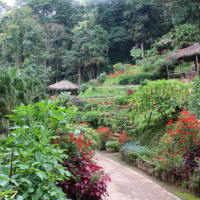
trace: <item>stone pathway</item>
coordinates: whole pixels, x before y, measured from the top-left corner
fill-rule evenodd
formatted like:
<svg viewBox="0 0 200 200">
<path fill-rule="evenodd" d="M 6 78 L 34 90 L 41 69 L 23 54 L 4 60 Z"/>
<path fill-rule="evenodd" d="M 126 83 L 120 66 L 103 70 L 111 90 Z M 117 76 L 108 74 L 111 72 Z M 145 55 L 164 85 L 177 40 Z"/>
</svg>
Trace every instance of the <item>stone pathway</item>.
<svg viewBox="0 0 200 200">
<path fill-rule="evenodd" d="M 98 165 L 104 168 L 104 171 L 109 174 L 112 180 L 113 181 L 108 183 L 108 191 L 109 197 L 106 198 L 106 200 L 179 200 L 181 199 L 174 195 L 167 191 L 167 190 L 156 183 L 138 173 L 134 170 L 128 167 L 113 160 L 109 159 L 109 158 L 106 154 L 99 152 L 97 152 L 95 157 L 98 159 Z"/>
</svg>

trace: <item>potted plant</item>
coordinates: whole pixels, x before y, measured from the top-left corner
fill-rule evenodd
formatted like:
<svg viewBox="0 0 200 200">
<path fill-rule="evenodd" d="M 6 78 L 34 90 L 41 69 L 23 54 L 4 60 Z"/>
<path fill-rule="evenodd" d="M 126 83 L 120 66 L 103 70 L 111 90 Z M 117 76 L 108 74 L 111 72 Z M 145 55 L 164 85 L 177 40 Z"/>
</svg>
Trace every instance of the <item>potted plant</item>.
<svg viewBox="0 0 200 200">
<path fill-rule="evenodd" d="M 106 152 L 109 153 L 118 152 L 118 148 L 119 144 L 117 141 L 107 141 L 106 144 Z"/>
</svg>

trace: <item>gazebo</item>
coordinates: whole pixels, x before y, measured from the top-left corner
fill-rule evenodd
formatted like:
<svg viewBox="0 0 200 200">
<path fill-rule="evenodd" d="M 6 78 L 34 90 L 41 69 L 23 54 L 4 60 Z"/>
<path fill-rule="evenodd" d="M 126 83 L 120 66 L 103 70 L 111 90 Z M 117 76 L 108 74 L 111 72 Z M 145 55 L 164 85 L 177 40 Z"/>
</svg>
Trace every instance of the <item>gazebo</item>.
<svg viewBox="0 0 200 200">
<path fill-rule="evenodd" d="M 170 78 L 174 78 L 178 77 L 183 78 L 193 78 L 198 75 L 199 75 L 198 62 L 198 61 L 200 58 L 200 45 L 197 43 L 195 43 L 195 44 L 172 54 L 165 58 L 164 60 L 166 64 L 167 69 L 168 79 Z M 188 72 L 183 72 L 183 68 L 181 64 L 180 70 L 180 73 L 174 73 L 174 71 L 169 71 L 169 64 L 174 63 L 181 63 L 182 59 L 184 61 L 195 61 L 195 68 Z"/>
<path fill-rule="evenodd" d="M 63 81 L 58 82 L 54 84 L 48 86 L 49 89 L 58 91 L 59 90 L 64 90 L 68 91 L 75 90 L 79 89 L 79 86 L 67 80 L 63 80 Z"/>
</svg>

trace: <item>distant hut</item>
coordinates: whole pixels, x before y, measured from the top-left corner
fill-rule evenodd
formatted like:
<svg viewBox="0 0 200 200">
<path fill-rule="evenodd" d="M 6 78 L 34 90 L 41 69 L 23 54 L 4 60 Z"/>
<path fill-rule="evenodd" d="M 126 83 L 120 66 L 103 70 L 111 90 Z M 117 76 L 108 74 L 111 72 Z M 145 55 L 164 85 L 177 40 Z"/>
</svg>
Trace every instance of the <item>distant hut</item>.
<svg viewBox="0 0 200 200">
<path fill-rule="evenodd" d="M 198 75 L 199 75 L 198 62 L 198 61 L 200 58 L 200 45 L 197 43 L 196 43 L 193 45 L 178 51 L 170 55 L 164 59 L 165 62 L 167 67 L 168 79 L 171 78 L 179 77 L 180 75 L 180 78 L 193 78 Z M 183 72 L 183 69 L 181 65 L 180 69 L 180 73 L 174 73 L 173 71 L 169 71 L 169 67 L 168 67 L 170 63 L 181 63 L 181 61 L 185 61 L 187 62 L 191 61 L 195 61 L 195 67 L 193 70 L 192 68 L 190 72 Z"/>
<path fill-rule="evenodd" d="M 67 80 L 63 80 L 63 81 L 58 82 L 54 84 L 48 86 L 49 89 L 54 90 L 57 92 L 59 90 L 71 91 L 78 90 L 79 88 L 79 86 Z"/>
</svg>

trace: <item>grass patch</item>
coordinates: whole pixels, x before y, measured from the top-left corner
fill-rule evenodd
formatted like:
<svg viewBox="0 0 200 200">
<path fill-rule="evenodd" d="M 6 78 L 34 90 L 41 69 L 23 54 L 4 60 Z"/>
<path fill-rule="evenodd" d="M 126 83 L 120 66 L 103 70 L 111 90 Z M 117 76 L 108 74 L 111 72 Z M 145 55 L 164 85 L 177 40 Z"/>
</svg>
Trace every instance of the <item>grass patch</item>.
<svg viewBox="0 0 200 200">
<path fill-rule="evenodd" d="M 105 112 L 111 113 L 111 112 L 116 110 L 117 108 L 117 106 L 115 105 L 108 106 L 104 105 L 98 105 L 98 107 L 97 111 L 103 113 L 107 113 Z"/>
<path fill-rule="evenodd" d="M 110 77 L 108 78 L 104 81 L 103 86 L 111 86 L 117 84 L 118 86 L 119 82 L 119 77 Z"/>
<path fill-rule="evenodd" d="M 183 193 L 179 191 L 173 190 L 172 192 L 172 190 L 170 191 L 179 197 L 185 200 L 195 200 L 200 199 L 196 197 L 192 194 L 188 193 Z"/>
<path fill-rule="evenodd" d="M 118 85 L 119 84 L 119 80 L 121 76 L 124 76 L 119 74 L 117 75 L 115 76 L 117 77 L 109 77 L 108 78 L 109 74 L 103 84 L 103 86 L 104 86 Z M 128 72 L 132 73 L 136 73 L 134 74 L 138 73 L 143 72 L 142 68 L 140 66 L 134 65 L 132 65 L 128 67 L 127 66 L 125 74 L 123 75 L 128 74 L 130 73 Z"/>
<path fill-rule="evenodd" d="M 128 86 L 124 88 L 113 87 L 111 88 L 100 87 L 92 88 L 87 89 L 84 93 L 81 92 L 78 96 L 82 98 L 99 98 L 106 97 L 104 98 L 109 97 L 114 97 L 118 95 L 122 96 L 127 94 L 128 89 L 132 89 L 132 87 L 128 87 Z M 133 88 L 136 89 L 138 88 Z"/>
<path fill-rule="evenodd" d="M 88 100 L 98 104 L 101 102 L 106 102 L 111 103 L 112 102 L 113 103 L 114 102 L 114 98 L 109 98 L 95 99 L 91 99 L 93 98 L 90 99 Z"/>
<path fill-rule="evenodd" d="M 148 120 L 150 113 L 146 113 L 145 115 L 139 115 L 133 120 L 133 124 L 135 128 L 133 131 L 133 134 L 137 139 L 142 141 L 143 139 L 143 144 L 150 146 L 154 146 L 155 145 L 155 141 L 159 141 L 158 140 L 165 132 L 166 124 L 167 123 L 169 119 L 175 120 L 178 118 L 179 112 L 175 113 L 174 112 L 171 118 L 170 116 L 166 123 L 160 114 L 155 112 L 154 113 L 151 118 L 146 134 L 145 132 Z M 171 109 L 167 109 L 166 112 L 168 116 L 171 114 Z"/>
</svg>

